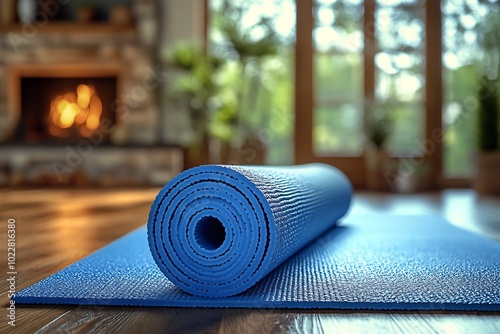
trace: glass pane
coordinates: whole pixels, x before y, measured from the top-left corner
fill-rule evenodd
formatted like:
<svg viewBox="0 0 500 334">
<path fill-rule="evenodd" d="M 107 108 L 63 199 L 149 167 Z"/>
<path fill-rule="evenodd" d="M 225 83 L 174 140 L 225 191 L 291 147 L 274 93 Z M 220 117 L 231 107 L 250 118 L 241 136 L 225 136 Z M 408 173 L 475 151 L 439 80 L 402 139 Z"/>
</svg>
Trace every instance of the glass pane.
<svg viewBox="0 0 500 334">
<path fill-rule="evenodd" d="M 252 1 L 240 0 L 210 0 L 211 19 L 210 38 L 212 45 L 223 44 L 228 41 L 223 35 L 219 25 L 220 15 L 225 16 L 237 22 L 240 30 L 252 39 L 258 39 L 267 32 L 262 30 L 267 28 L 267 23 L 271 28 L 273 33 L 285 44 L 289 44 L 293 42 L 295 38 L 295 21 L 296 17 L 294 0 L 256 0 Z"/>
<path fill-rule="evenodd" d="M 379 49 L 384 50 L 421 50 L 424 46 L 424 8 L 422 5 L 406 7 L 386 6 L 380 4 L 376 7 L 375 16 L 375 31 Z M 381 3 L 385 2 L 378 1 Z"/>
<path fill-rule="evenodd" d="M 424 73 L 422 56 L 419 54 L 415 54 L 400 52 L 380 52 L 375 57 L 375 62 L 377 74 L 376 79 L 376 96 L 378 100 L 393 100 L 413 102 L 421 101 L 423 96 L 424 82 L 423 71 Z"/>
<path fill-rule="evenodd" d="M 390 6 L 412 5 L 423 3 L 423 0 L 378 0 L 376 1 L 377 5 Z"/>
<path fill-rule="evenodd" d="M 313 72 L 315 105 L 313 132 L 313 147 L 315 154 L 320 155 L 358 155 L 362 150 L 363 145 L 362 126 L 363 76 L 363 15 L 364 9 L 362 0 L 315 0 L 313 11 L 315 24 L 313 30 L 313 42 L 315 51 Z"/>
<path fill-rule="evenodd" d="M 424 1 L 410 0 L 378 0 L 375 12 L 375 28 L 376 48 L 377 52 L 375 56 L 375 94 L 376 104 L 385 110 L 387 117 L 391 123 L 391 132 L 386 146 L 388 150 L 395 154 L 410 155 L 422 155 L 421 145 L 424 125 L 423 94 L 425 82 L 424 71 L 424 57 L 423 53 L 424 43 Z"/>
<path fill-rule="evenodd" d="M 353 5 L 359 5 L 363 3 L 363 0 L 315 0 L 315 3 L 319 4 L 330 5 L 335 3 L 339 3 Z"/>
<path fill-rule="evenodd" d="M 476 138 L 476 134 L 474 130 L 477 125 L 477 118 L 475 114 L 475 101 L 472 99 L 464 105 L 457 102 L 452 102 L 448 103 L 444 106 L 443 121 L 443 125 L 445 130 L 444 137 L 444 163 L 446 176 L 462 176 L 469 175 L 474 169 L 474 156 L 476 149 L 477 142 Z"/>
<path fill-rule="evenodd" d="M 362 23 L 363 7 L 361 1 L 338 0 L 330 3 L 323 1 L 315 4 L 313 11 L 315 22 L 315 26 L 313 30 L 313 41 L 315 49 L 320 52 L 355 53 L 362 52 L 363 44 Z"/>
<path fill-rule="evenodd" d="M 314 66 L 315 70 L 314 81 L 316 99 L 324 103 L 330 101 L 358 100 L 362 98 L 363 76 L 362 54 L 344 54 L 340 55 L 332 54 L 316 54 L 314 58 Z"/>
<path fill-rule="evenodd" d="M 498 18 L 499 5 L 487 1 L 448 0 L 443 0 L 442 6 L 443 18 L 443 79 L 444 89 L 443 126 L 445 130 L 444 143 L 443 171 L 446 177 L 471 177 L 474 170 L 473 157 L 477 149 L 477 107 L 478 103 L 477 96 L 478 78 L 482 71 L 481 63 L 485 56 L 481 42 L 484 36 L 481 32 L 479 25 L 491 18 Z"/>
<path fill-rule="evenodd" d="M 351 155 L 358 154 L 362 151 L 363 143 L 363 136 L 359 136 L 362 132 L 361 125 L 362 115 L 360 106 L 353 104 L 344 104 L 344 105 L 324 107 L 317 107 L 314 114 L 313 138 L 314 152 L 318 155 L 329 155 L 341 153 Z"/>
<path fill-rule="evenodd" d="M 386 104 L 382 107 L 386 110 L 392 125 L 392 131 L 387 144 L 387 148 L 392 152 L 396 154 L 401 154 L 420 155 L 423 149 L 422 147 L 423 129 L 423 113 L 420 105 L 400 104 Z"/>
</svg>

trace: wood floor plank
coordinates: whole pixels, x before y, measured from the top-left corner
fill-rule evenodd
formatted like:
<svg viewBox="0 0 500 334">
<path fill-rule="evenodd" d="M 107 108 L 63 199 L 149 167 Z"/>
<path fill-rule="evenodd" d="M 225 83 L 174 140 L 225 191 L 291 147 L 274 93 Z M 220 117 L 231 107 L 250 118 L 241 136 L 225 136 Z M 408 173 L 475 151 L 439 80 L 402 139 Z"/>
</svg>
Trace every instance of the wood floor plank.
<svg viewBox="0 0 500 334">
<path fill-rule="evenodd" d="M 421 314 L 422 318 L 434 328 L 439 333 L 453 333 L 459 334 L 463 333 L 488 334 L 496 334 L 500 333 L 500 314 L 434 314 Z"/>
<path fill-rule="evenodd" d="M 287 310 L 271 309 L 225 309 L 224 312 L 220 328 L 220 332 L 225 334 L 250 332 L 261 333 L 286 333 L 290 331 L 290 323 L 293 322 L 293 316 Z"/>
<path fill-rule="evenodd" d="M 15 327 L 8 325 L 4 318 L 0 323 L 0 333 L 34 333 L 46 324 L 48 324 L 69 311 L 62 309 L 55 309 L 51 307 L 41 306 L 34 307 L 26 306 L 16 308 L 16 318 Z"/>
<path fill-rule="evenodd" d="M 319 324 L 325 333 L 353 333 L 405 333 L 403 329 L 398 324 L 398 322 L 394 322 L 391 313 L 383 313 L 337 312 L 339 313 L 324 314 L 322 313 L 315 316 Z"/>
<path fill-rule="evenodd" d="M 64 313 L 59 317 L 48 323 L 42 327 L 35 331 L 35 333 L 100 333 L 111 332 L 122 333 L 127 327 L 127 320 L 133 310 L 126 308 L 122 308 L 113 312 L 105 309 L 100 310 L 97 308 L 81 306 L 83 307 L 71 307 L 70 310 Z"/>
<path fill-rule="evenodd" d="M 407 312 L 403 313 L 392 313 L 391 316 L 392 321 L 405 333 L 425 334 L 438 333 L 438 331 L 433 326 L 423 319 L 420 313 L 414 313 Z"/>
</svg>

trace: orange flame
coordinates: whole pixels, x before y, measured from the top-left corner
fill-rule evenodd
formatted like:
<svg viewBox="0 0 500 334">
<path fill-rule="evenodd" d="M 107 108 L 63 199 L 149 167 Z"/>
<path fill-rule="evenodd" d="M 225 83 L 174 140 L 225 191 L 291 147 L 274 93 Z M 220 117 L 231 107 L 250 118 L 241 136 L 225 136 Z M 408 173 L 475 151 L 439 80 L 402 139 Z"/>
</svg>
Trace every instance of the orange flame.
<svg viewBox="0 0 500 334">
<path fill-rule="evenodd" d="M 61 129 L 67 129 L 73 127 L 77 128 L 79 132 L 82 136 L 88 136 L 99 127 L 102 110 L 102 103 L 94 87 L 81 84 L 76 88 L 76 92 L 70 92 L 57 96 L 51 103 L 49 117 L 48 115 L 49 129 L 50 133 L 55 136 L 60 136 L 62 133 Z"/>
</svg>

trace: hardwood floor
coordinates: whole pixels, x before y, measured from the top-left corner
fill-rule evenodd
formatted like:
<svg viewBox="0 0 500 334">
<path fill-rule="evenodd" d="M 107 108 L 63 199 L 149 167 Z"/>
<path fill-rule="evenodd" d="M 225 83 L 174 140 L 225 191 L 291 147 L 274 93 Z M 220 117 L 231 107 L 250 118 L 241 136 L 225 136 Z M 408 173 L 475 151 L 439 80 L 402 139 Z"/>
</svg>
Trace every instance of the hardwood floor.
<svg viewBox="0 0 500 334">
<path fill-rule="evenodd" d="M 338 311 L 332 310 L 313 311 L 269 309 L 198 309 L 129 307 L 16 305 L 16 328 L 8 325 L 8 302 L 5 264 L 7 257 L 7 222 L 10 217 L 16 219 L 16 247 L 17 291 L 61 269 L 141 225 L 145 224 L 150 205 L 159 189 L 109 190 L 2 190 L 0 192 L 1 221 L 1 240 L 2 278 L 0 285 L 0 303 L 2 308 L 0 322 L 0 333 L 13 332 L 17 333 L 88 332 L 153 333 L 157 332 L 186 333 L 196 332 L 211 333 L 259 333 L 334 332 L 349 333 L 353 332 L 382 333 L 500 333 L 500 313 Z M 400 214 L 435 214 L 443 216 L 457 226 L 500 240 L 500 199 L 476 198 L 474 192 L 453 190 L 437 193 L 413 195 L 389 195 L 362 193 L 355 196 L 350 214 L 382 212 Z"/>
</svg>

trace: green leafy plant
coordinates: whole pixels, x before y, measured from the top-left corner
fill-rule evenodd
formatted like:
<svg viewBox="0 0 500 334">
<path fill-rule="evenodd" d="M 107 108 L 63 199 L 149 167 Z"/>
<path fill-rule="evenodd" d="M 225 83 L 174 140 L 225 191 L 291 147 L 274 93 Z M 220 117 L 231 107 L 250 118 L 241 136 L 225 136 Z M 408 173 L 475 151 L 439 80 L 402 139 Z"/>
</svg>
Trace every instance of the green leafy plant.
<svg viewBox="0 0 500 334">
<path fill-rule="evenodd" d="M 208 53 L 201 47 L 197 45 L 185 42 L 180 42 L 166 51 L 166 62 L 170 69 L 176 72 L 171 80 L 169 84 L 169 98 L 180 105 L 184 109 L 188 111 L 193 128 L 194 135 L 190 144 L 197 150 L 202 142 L 209 134 L 209 121 L 217 105 L 214 101 L 218 96 L 221 88 L 216 80 L 216 76 L 219 69 L 223 64 L 223 60 L 212 54 Z"/>
<path fill-rule="evenodd" d="M 500 146 L 499 127 L 500 129 L 500 102 L 499 97 L 500 61 L 500 19 L 496 10 L 488 15 L 484 21 L 479 24 L 478 28 L 480 32 L 479 37 L 479 44 L 484 55 L 483 65 L 481 70 L 483 74 L 480 76 L 478 84 L 478 136 L 479 134 L 478 142 L 480 151 L 487 151 L 498 150 Z"/>
<path fill-rule="evenodd" d="M 221 42 L 207 48 L 184 42 L 178 43 L 169 49 L 165 58 L 172 74 L 168 87 L 169 99 L 176 102 L 179 107 L 189 112 L 189 118 L 195 135 L 190 143 L 196 151 L 204 141 L 217 140 L 222 151 L 228 151 L 229 147 L 237 149 L 249 138 L 257 137 L 257 132 L 265 126 L 268 118 L 270 86 L 268 77 L 265 86 L 264 81 L 269 74 L 264 70 L 267 59 L 277 55 L 280 43 L 270 17 L 263 17 L 254 25 L 244 27 L 241 23 L 245 13 L 244 4 L 224 0 L 221 9 L 213 18 Z M 223 55 L 223 58 L 215 55 Z"/>
<path fill-rule="evenodd" d="M 220 25 L 221 31 L 226 41 L 227 52 L 232 52 L 243 62 L 247 62 L 253 59 L 257 59 L 276 54 L 278 47 L 278 42 L 274 32 L 269 25 L 267 20 L 262 21 L 261 26 L 264 32 L 262 36 L 258 38 L 252 37 L 251 31 L 243 31 L 236 20 L 225 18 Z"/>
<path fill-rule="evenodd" d="M 479 84 L 478 94 L 479 106 L 478 114 L 479 136 L 479 149 L 482 151 L 499 150 L 499 115 L 500 111 L 499 92 L 498 84 L 496 80 L 492 80 L 486 75 L 481 77 Z"/>
<path fill-rule="evenodd" d="M 232 120 L 237 128 L 236 133 L 239 137 L 232 140 L 241 143 L 245 138 L 253 135 L 265 125 L 266 119 L 265 110 L 259 104 L 265 92 L 262 82 L 263 72 L 263 63 L 267 58 L 277 55 L 280 43 L 272 23 L 272 17 L 261 17 L 253 27 L 243 28 L 241 23 L 244 13 L 244 8 L 240 7 L 232 2 L 227 0 L 222 3 L 221 11 L 222 15 L 218 15 L 215 24 L 221 33 L 222 41 L 222 52 L 235 62 L 239 69 L 241 79 L 240 84 L 231 88 L 238 101 L 236 105 L 237 109 Z"/>
<path fill-rule="evenodd" d="M 373 146 L 378 150 L 383 149 L 392 131 L 392 122 L 389 116 L 384 108 L 378 107 L 380 108 L 370 108 L 370 111 L 366 113 L 364 125 L 364 129 L 366 138 L 369 144 Z"/>
<path fill-rule="evenodd" d="M 227 152 L 229 143 L 235 136 L 237 125 L 239 108 L 233 88 L 219 79 L 221 68 L 225 65 L 226 61 L 200 46 L 192 43 L 184 42 L 179 42 L 167 50 L 165 60 L 170 69 L 174 72 L 168 86 L 168 98 L 177 104 L 179 108 L 189 113 L 188 117 L 191 123 L 192 133 L 191 138 L 188 142 L 189 154 L 194 157 L 199 155 L 203 145 L 209 143 L 209 157 L 211 162 L 220 162 L 223 151 Z M 215 141 L 220 148 L 221 152 L 214 152 L 212 148 Z"/>
</svg>

